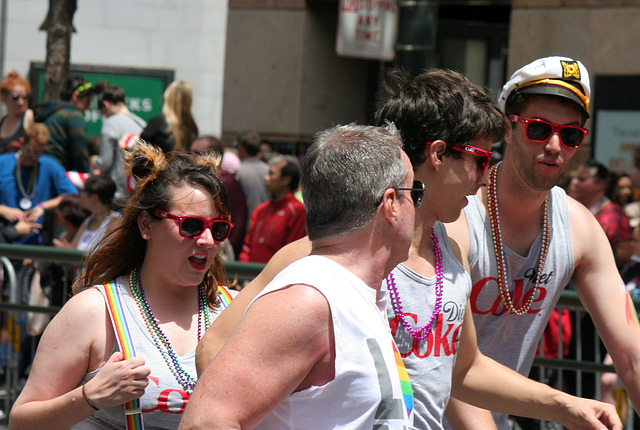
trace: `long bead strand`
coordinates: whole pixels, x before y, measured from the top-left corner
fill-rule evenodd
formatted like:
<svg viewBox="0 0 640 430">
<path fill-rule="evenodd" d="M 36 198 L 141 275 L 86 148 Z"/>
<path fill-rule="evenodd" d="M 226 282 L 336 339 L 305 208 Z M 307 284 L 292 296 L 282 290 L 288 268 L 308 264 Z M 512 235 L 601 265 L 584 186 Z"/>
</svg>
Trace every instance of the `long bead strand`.
<svg viewBox="0 0 640 430">
<path fill-rule="evenodd" d="M 411 335 L 414 339 L 421 340 L 426 338 L 431 331 L 431 327 L 436 317 L 441 312 L 443 289 L 443 271 L 442 254 L 439 245 L 439 241 L 432 227 L 431 235 L 434 245 L 434 252 L 436 259 L 435 272 L 436 270 L 436 283 L 435 292 L 436 298 L 434 308 L 431 316 L 427 324 L 418 329 L 414 329 L 405 316 L 400 295 L 397 289 L 395 278 L 391 272 L 387 277 L 387 284 L 393 308 L 395 312 L 400 318 L 404 327 Z"/>
<path fill-rule="evenodd" d="M 550 240 L 549 205 L 549 194 L 547 194 L 544 207 L 543 224 L 543 233 L 536 278 L 533 289 L 530 292 L 526 301 L 522 307 L 516 309 L 510 292 L 506 267 L 506 261 L 502 238 L 498 208 L 497 187 L 496 183 L 498 170 L 500 162 L 496 166 L 492 167 L 489 174 L 490 180 L 489 186 L 487 190 L 489 221 L 491 226 L 493 243 L 498 273 L 498 284 L 500 295 L 506 309 L 515 314 L 521 316 L 527 314 L 532 305 L 540 284 L 541 278 L 549 247 Z"/>
<path fill-rule="evenodd" d="M 130 274 L 130 283 L 136 303 L 144 319 L 145 324 L 152 337 L 155 345 L 163 357 L 169 368 L 176 378 L 186 390 L 192 391 L 198 381 L 183 369 L 167 337 L 161 329 L 146 299 L 140 276 L 140 268 L 136 267 Z M 209 324 L 209 318 L 205 304 L 206 301 L 204 293 L 203 287 L 199 285 L 198 290 L 199 311 L 198 316 L 198 342 L 201 338 L 202 319 L 204 314 L 205 331 Z"/>
</svg>

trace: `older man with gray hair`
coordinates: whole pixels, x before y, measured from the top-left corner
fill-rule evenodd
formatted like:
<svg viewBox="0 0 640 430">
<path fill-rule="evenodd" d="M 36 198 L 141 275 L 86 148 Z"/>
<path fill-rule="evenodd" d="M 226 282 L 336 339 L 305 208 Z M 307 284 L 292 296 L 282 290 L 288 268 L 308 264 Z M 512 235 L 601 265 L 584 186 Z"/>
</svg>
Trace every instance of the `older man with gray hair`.
<svg viewBox="0 0 640 430">
<path fill-rule="evenodd" d="M 407 375 L 388 328 L 380 288 L 383 279 L 396 265 L 407 258 L 414 227 L 415 209 L 410 193 L 413 182 L 412 168 L 395 127 L 390 125 L 385 128 L 348 125 L 326 130 L 317 136 L 303 164 L 302 189 L 308 211 L 307 228 L 312 244 L 312 254 L 288 266 L 253 300 L 238 328 L 204 373 L 191 397 L 181 424 L 182 429 L 205 428 L 256 428 L 283 429 L 372 428 L 411 429 L 413 398 Z"/>
</svg>

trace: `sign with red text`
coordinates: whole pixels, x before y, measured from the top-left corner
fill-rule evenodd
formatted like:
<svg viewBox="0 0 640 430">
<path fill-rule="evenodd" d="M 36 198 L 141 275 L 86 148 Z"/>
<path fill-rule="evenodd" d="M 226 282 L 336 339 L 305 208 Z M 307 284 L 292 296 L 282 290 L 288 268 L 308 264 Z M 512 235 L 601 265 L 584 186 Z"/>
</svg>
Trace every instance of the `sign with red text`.
<svg viewBox="0 0 640 430">
<path fill-rule="evenodd" d="M 397 0 L 340 0 L 340 4 L 336 46 L 337 55 L 342 56 L 390 61 L 395 58 L 395 45 L 397 37 L 398 8 Z"/>
</svg>

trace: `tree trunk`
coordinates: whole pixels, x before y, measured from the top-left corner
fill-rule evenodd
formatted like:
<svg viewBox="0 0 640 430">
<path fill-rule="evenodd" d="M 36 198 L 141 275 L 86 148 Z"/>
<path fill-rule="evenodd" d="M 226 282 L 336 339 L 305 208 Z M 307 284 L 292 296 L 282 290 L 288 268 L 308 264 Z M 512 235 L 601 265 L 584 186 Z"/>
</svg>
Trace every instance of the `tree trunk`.
<svg viewBox="0 0 640 430">
<path fill-rule="evenodd" d="M 69 65 L 70 61 L 70 50 L 71 36 L 73 32 L 73 17 L 77 8 L 77 0 L 49 0 L 49 11 L 45 22 L 41 28 L 47 31 L 45 74 L 43 101 L 46 101 L 59 98 L 62 87 L 68 76 Z"/>
</svg>

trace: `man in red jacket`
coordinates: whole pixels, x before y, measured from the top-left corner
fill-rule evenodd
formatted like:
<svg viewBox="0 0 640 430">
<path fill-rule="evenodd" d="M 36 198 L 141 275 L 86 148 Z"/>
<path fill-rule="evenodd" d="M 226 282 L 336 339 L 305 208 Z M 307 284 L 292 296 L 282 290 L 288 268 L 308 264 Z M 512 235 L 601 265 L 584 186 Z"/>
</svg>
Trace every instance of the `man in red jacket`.
<svg viewBox="0 0 640 430">
<path fill-rule="evenodd" d="M 281 248 L 287 244 L 305 236 L 306 232 L 305 225 L 306 211 L 303 204 L 293 196 L 293 192 L 297 190 L 300 182 L 300 167 L 298 162 L 291 157 L 275 156 L 270 162 L 265 184 L 266 190 L 271 195 L 272 199 L 257 206 L 251 216 L 249 232 L 246 236 L 242 251 L 239 257 L 240 262 L 249 262 L 266 263 Z"/>
</svg>

